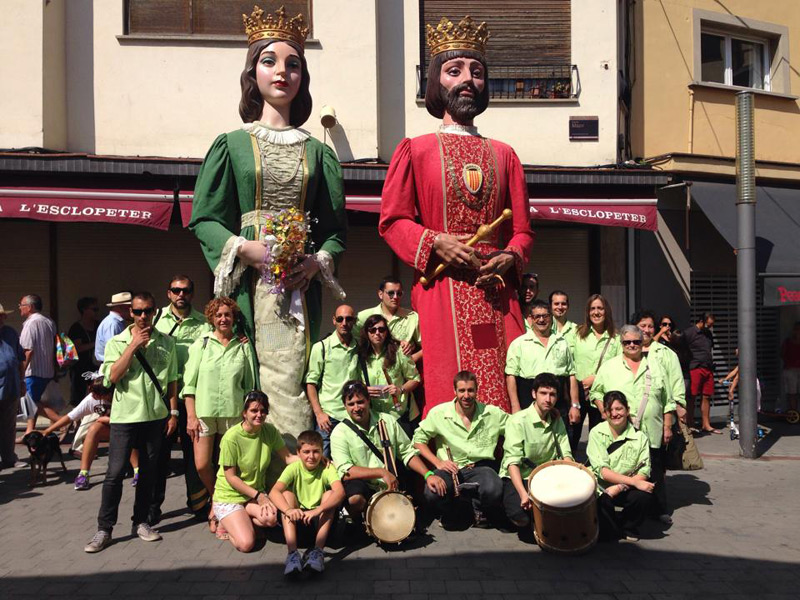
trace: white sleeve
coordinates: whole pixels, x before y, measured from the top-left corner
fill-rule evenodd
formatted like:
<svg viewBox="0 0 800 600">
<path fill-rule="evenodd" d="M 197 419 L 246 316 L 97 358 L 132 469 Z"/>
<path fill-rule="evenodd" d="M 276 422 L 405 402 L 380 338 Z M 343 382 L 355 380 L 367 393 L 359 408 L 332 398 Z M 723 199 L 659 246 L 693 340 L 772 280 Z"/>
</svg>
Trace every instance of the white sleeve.
<svg viewBox="0 0 800 600">
<path fill-rule="evenodd" d="M 100 403 L 89 393 L 73 410 L 68 413 L 69 418 L 74 422 L 93 413 L 95 407 Z"/>
</svg>

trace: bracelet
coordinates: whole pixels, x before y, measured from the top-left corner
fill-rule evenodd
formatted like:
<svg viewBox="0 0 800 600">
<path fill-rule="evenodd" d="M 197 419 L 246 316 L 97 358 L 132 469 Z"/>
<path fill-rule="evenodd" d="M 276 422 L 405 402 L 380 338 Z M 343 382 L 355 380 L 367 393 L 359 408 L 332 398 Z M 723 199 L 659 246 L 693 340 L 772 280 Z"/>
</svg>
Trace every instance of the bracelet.
<svg viewBox="0 0 800 600">
<path fill-rule="evenodd" d="M 424 478 L 427 482 L 427 479 L 431 476 L 435 474 L 434 472 L 429 470 L 429 471 L 425 473 Z"/>
<path fill-rule="evenodd" d="M 258 501 L 258 499 L 262 492 L 261 491 L 257 491 L 256 495 L 254 496 L 252 500 L 256 502 Z"/>
<path fill-rule="evenodd" d="M 179 412 L 178 410 L 170 410 L 169 412 L 170 416 L 178 417 L 180 413 Z"/>
</svg>

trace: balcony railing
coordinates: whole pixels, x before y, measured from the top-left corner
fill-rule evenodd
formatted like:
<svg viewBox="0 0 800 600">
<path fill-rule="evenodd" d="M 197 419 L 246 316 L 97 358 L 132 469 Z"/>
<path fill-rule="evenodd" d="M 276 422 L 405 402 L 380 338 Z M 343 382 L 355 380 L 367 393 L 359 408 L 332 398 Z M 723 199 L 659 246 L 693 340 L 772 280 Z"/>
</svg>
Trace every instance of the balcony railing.
<svg viewBox="0 0 800 600">
<path fill-rule="evenodd" d="M 525 67 L 491 67 L 489 71 L 490 75 L 489 84 L 489 94 L 491 99 L 512 99 L 525 100 L 548 99 L 565 99 L 576 98 L 579 93 L 578 73 L 576 65 L 538 65 Z M 423 77 L 420 66 L 417 66 L 417 98 L 424 98 L 427 81 L 427 77 Z"/>
</svg>

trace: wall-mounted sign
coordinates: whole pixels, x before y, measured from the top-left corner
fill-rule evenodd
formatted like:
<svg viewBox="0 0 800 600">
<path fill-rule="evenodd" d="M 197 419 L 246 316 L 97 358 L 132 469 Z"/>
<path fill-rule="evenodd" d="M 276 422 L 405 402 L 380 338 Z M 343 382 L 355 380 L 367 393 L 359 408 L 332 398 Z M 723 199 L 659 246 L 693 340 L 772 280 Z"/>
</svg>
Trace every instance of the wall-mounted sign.
<svg viewBox="0 0 800 600">
<path fill-rule="evenodd" d="M 569 139 L 572 141 L 599 141 L 599 120 L 597 116 L 576 116 L 569 118 Z"/>
<path fill-rule="evenodd" d="M 764 306 L 777 306 L 800 305 L 800 277 L 793 277 L 789 278 L 781 277 L 764 277 Z"/>
</svg>

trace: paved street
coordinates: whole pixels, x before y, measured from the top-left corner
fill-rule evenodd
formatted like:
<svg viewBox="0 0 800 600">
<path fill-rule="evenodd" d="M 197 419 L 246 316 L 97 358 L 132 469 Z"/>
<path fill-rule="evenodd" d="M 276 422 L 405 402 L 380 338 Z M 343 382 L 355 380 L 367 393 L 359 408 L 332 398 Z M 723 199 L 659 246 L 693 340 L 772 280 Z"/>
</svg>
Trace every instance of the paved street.
<svg viewBox="0 0 800 600">
<path fill-rule="evenodd" d="M 1 598 L 89 597 L 204 598 L 257 596 L 298 600 L 309 598 L 341 599 L 381 597 L 401 599 L 452 598 L 638 599 L 721 598 L 796 599 L 800 588 L 800 519 L 796 508 L 800 465 L 800 426 L 777 425 L 767 438 L 765 459 L 749 462 L 737 457 L 739 444 L 719 435 L 698 439 L 707 467 L 699 472 L 671 472 L 667 480 L 676 523 L 669 530 L 649 529 L 652 538 L 633 544 L 600 545 L 584 557 L 562 557 L 545 554 L 516 535 L 490 530 L 445 532 L 436 524 L 410 548 L 387 551 L 372 545 L 358 549 L 331 549 L 324 578 L 296 583 L 282 580 L 284 546 L 270 541 L 251 555 L 238 554 L 229 543 L 220 542 L 183 512 L 183 482 L 173 477 L 169 483 L 162 542 L 148 544 L 130 536 L 127 525 L 133 494 L 127 481 L 114 544 L 98 555 L 86 555 L 82 549 L 95 530 L 105 458 L 95 461 L 90 491 L 74 492 L 71 483 L 79 463 L 70 457 L 68 475 L 58 480 L 52 471 L 48 487 L 27 488 L 28 465 L 0 472 L 0 502 L 3 518 L 0 594 Z M 21 459 L 27 451 L 18 446 Z"/>
</svg>

